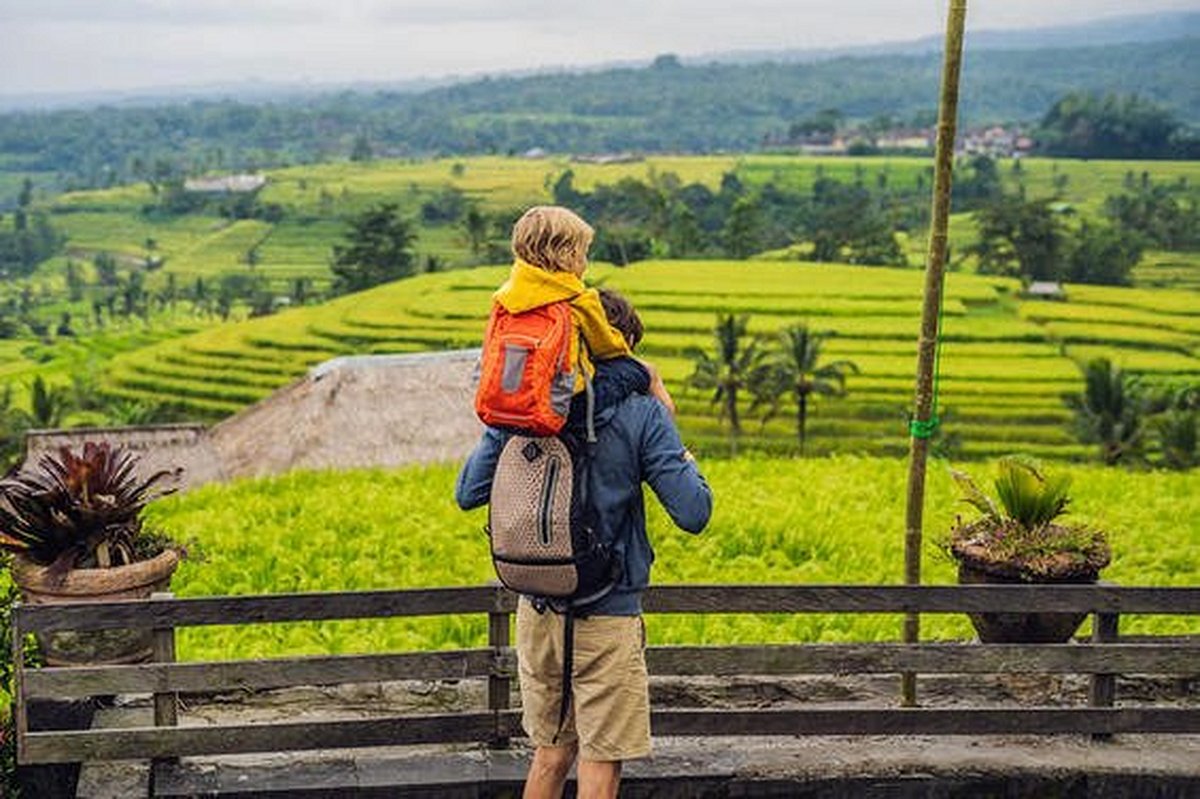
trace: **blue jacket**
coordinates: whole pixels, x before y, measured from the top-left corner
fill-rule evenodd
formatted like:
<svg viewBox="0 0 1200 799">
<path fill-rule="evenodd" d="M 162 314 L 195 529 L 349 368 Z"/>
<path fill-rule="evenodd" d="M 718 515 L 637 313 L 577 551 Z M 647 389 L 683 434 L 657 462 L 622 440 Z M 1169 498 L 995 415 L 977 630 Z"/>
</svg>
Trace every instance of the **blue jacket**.
<svg viewBox="0 0 1200 799">
<path fill-rule="evenodd" d="M 684 460 L 685 451 L 672 419 L 658 399 L 635 393 L 610 405 L 599 401 L 595 417 L 597 439 L 589 473 L 589 495 L 594 506 L 602 538 L 614 542 L 614 550 L 623 560 L 623 577 L 613 592 L 588 612 L 600 615 L 638 615 L 641 611 L 641 593 L 648 584 L 654 555 L 646 530 L 642 483 L 647 482 L 676 525 L 689 532 L 699 533 L 709 521 L 712 507 L 712 493 L 693 460 Z M 511 434 L 488 428 L 459 473 L 455 491 L 457 504 L 466 511 L 488 503 L 492 480 L 499 455 Z"/>
</svg>

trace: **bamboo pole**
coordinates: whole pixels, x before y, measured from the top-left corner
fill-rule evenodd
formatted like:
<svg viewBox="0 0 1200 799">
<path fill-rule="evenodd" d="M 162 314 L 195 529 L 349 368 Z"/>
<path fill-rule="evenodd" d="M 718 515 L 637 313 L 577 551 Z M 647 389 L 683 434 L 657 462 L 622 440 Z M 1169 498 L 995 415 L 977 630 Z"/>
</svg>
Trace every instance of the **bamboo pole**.
<svg viewBox="0 0 1200 799">
<path fill-rule="evenodd" d="M 919 342 L 914 410 L 913 419 L 923 422 L 930 421 L 934 405 L 934 378 L 939 320 L 947 252 L 947 231 L 951 196 L 953 157 L 967 0 L 950 0 L 941 86 L 930 235 L 928 248 L 923 310 Z M 927 437 L 913 435 L 911 439 L 906 518 L 905 549 L 905 583 L 913 585 L 919 584 L 926 466 L 929 442 Z M 907 707 L 916 706 L 916 675 L 911 671 L 902 674 L 902 704 Z M 905 615 L 903 641 L 914 644 L 919 638 L 919 615 L 914 612 Z"/>
</svg>

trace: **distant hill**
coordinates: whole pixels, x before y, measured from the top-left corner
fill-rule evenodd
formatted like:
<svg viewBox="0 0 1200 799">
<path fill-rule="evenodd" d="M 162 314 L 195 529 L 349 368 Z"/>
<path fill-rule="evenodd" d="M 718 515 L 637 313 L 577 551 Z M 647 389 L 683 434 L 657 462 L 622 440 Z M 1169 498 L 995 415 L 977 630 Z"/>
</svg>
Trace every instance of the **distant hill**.
<svg viewBox="0 0 1200 799">
<path fill-rule="evenodd" d="M 1157 42 L 1200 36 L 1200 12 L 1171 12 L 1155 14 L 1126 15 L 1072 25 L 1006 30 L 966 30 L 965 48 L 969 51 L 1092 47 L 1122 44 Z M 914 40 L 837 48 L 780 50 L 752 50 L 717 53 L 681 59 L 687 64 L 720 63 L 753 63 L 765 61 L 792 62 L 810 62 L 848 56 L 861 57 L 880 55 L 911 55 L 941 51 L 944 39 L 939 35 Z"/>
<path fill-rule="evenodd" d="M 59 173 L 59 185 L 94 186 L 134 179 L 134 160 L 147 167 L 161 160 L 187 171 L 242 169 L 346 157 L 361 137 L 375 155 L 408 156 L 522 152 L 533 147 L 563 153 L 623 151 L 704 152 L 753 150 L 819 109 L 838 108 L 846 118 L 864 120 L 887 114 L 899 121 L 934 118 L 941 57 L 928 52 L 914 55 L 846 56 L 816 62 L 685 65 L 667 58 L 650 67 L 484 79 L 418 92 L 345 92 L 273 102 L 197 101 L 165 106 L 0 114 L 0 172 Z M 1167 107 L 1182 123 L 1200 124 L 1200 37 L 1078 48 L 967 50 L 960 108 L 965 125 L 1038 119 L 1064 94 L 1077 90 L 1136 94 Z"/>
</svg>

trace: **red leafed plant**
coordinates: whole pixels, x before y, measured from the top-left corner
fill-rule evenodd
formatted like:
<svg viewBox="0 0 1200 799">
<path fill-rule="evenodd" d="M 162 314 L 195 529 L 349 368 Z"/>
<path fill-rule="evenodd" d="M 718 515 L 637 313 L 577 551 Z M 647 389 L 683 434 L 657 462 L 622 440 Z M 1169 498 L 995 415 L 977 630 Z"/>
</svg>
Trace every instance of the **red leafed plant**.
<svg viewBox="0 0 1200 799">
<path fill-rule="evenodd" d="M 181 470 L 163 470 L 143 478 L 137 474 L 138 455 L 129 449 L 103 443 L 86 443 L 78 454 L 65 446 L 42 456 L 32 470 L 0 481 L 0 547 L 64 574 L 72 568 L 107 567 L 129 564 L 155 554 L 146 547 L 163 549 L 162 537 L 142 529 L 140 513 L 149 502 L 176 491 Z"/>
</svg>

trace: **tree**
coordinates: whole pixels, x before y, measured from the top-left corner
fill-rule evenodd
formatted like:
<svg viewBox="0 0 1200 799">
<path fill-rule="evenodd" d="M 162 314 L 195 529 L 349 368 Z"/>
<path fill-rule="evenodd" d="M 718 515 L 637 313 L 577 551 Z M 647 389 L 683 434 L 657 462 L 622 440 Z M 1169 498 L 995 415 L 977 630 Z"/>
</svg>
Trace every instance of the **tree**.
<svg viewBox="0 0 1200 799">
<path fill-rule="evenodd" d="M 865 186 L 845 184 L 829 178 L 820 178 L 813 183 L 810 213 L 805 224 L 806 234 L 814 245 L 812 259 L 820 262 L 843 261 L 853 263 L 907 265 L 904 254 L 896 239 L 889 220 L 876 199 Z"/>
<path fill-rule="evenodd" d="M 763 418 L 764 423 L 778 413 L 782 396 L 790 395 L 797 404 L 797 431 L 800 453 L 804 454 L 809 397 L 815 394 L 834 397 L 846 396 L 845 381 L 847 373 L 859 374 L 858 366 L 848 359 L 821 364 L 821 346 L 829 334 L 811 332 L 806 324 L 796 324 L 781 330 L 779 338 L 779 347 L 769 362 L 767 370 L 761 370 L 751 385 L 755 395 L 755 405 L 767 404 L 767 411 Z"/>
<path fill-rule="evenodd" d="M 34 380 L 30 389 L 30 400 L 29 427 L 40 429 L 49 429 L 61 426 L 63 418 L 71 410 L 70 390 L 63 386 L 49 386 L 39 374 Z"/>
<path fill-rule="evenodd" d="M 66 281 L 68 289 L 68 297 L 71 302 L 79 302 L 83 299 L 84 289 L 86 284 L 81 270 L 77 262 L 73 260 L 68 260 L 66 271 Z"/>
<path fill-rule="evenodd" d="M 344 244 L 334 246 L 331 268 L 335 276 L 333 288 L 335 293 L 347 293 L 361 290 L 412 275 L 416 268 L 413 246 L 417 237 L 410 223 L 400 216 L 397 204 L 383 203 L 371 207 L 352 218 L 344 235 Z"/>
<path fill-rule="evenodd" d="M 102 286 L 113 287 L 119 284 L 118 266 L 115 258 L 112 254 L 102 251 L 97 253 L 93 260 L 93 264 L 99 281 Z"/>
<path fill-rule="evenodd" d="M 367 162 L 373 159 L 373 150 L 369 139 L 365 133 L 360 132 L 356 137 L 349 157 L 352 162 Z"/>
<path fill-rule="evenodd" d="M 1067 256 L 1064 261 L 1064 277 L 1071 282 L 1108 285 L 1129 285 L 1132 269 L 1141 260 L 1142 250 L 1139 237 L 1108 226 L 1095 224 L 1084 221 L 1070 242 Z"/>
<path fill-rule="evenodd" d="M 1173 137 L 1182 126 L 1168 110 L 1136 95 L 1122 95 L 1073 92 L 1059 99 L 1043 117 L 1037 137 L 1044 152 L 1051 155 L 1087 158 L 1127 159 L 1168 157 L 1172 155 Z"/>
<path fill-rule="evenodd" d="M 1031 280 L 1057 280 L 1060 276 L 1060 263 L 1064 245 L 1063 233 L 1049 200 L 1026 201 L 1014 196 L 1005 196 L 982 207 L 976 214 L 978 241 L 968 249 L 979 258 L 979 271 L 983 273 L 1019 275 Z"/>
<path fill-rule="evenodd" d="M 736 259 L 743 259 L 759 250 L 763 229 L 762 212 L 756 200 L 752 197 L 744 196 L 738 198 L 733 204 L 722 233 L 722 238 L 727 254 Z"/>
<path fill-rule="evenodd" d="M 762 368 L 766 353 L 761 349 L 757 338 L 746 341 L 749 315 L 719 314 L 714 329 L 715 351 L 711 354 L 697 347 L 689 347 L 684 353 L 695 362 L 695 370 L 688 379 L 688 385 L 703 390 L 713 390 L 712 401 L 718 408 L 719 418 L 729 420 L 731 453 L 736 454 L 738 436 L 742 434 L 738 406 L 739 393 L 749 386 L 756 371 Z"/>
<path fill-rule="evenodd" d="M 478 207 L 472 204 L 467 210 L 462 221 L 463 229 L 466 235 L 472 256 L 478 260 L 485 250 L 489 234 L 489 220 Z"/>
<path fill-rule="evenodd" d="M 1105 464 L 1112 465 L 1123 459 L 1128 460 L 1139 455 L 1144 432 L 1142 403 L 1133 382 L 1105 357 L 1089 361 L 1084 370 L 1085 390 L 1082 394 L 1069 394 L 1064 399 L 1075 414 L 1075 427 L 1082 441 L 1099 445 L 1101 458 Z"/>
</svg>

